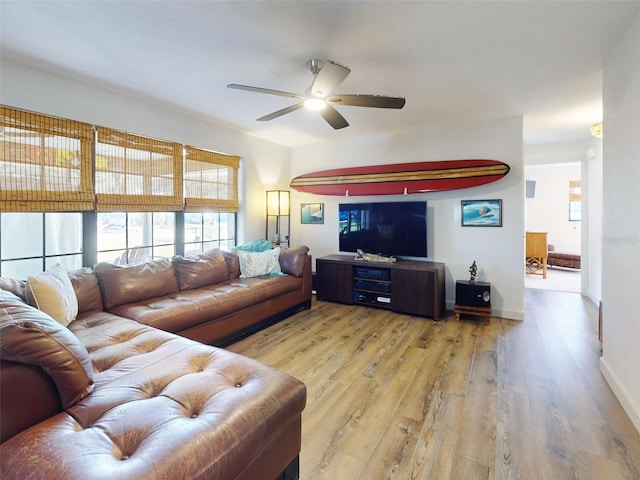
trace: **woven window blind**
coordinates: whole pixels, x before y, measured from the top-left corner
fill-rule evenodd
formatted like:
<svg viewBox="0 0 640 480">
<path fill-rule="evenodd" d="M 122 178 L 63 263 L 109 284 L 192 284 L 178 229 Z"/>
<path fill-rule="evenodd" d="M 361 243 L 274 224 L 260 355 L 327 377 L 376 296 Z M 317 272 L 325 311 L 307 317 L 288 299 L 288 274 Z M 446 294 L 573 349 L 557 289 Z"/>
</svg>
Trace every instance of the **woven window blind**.
<svg viewBox="0 0 640 480">
<path fill-rule="evenodd" d="M 0 155 L 0 212 L 82 211 L 92 210 L 94 205 L 92 171 L 93 127 L 89 124 L 37 114 L 0 105 L 0 141 L 2 148 Z"/>
<path fill-rule="evenodd" d="M 569 184 L 569 201 L 572 202 L 577 202 L 581 201 L 581 182 L 579 181 L 570 181 Z"/>
<path fill-rule="evenodd" d="M 176 143 L 140 136 L 102 127 L 97 127 L 98 138 L 96 146 L 95 161 L 96 207 L 97 211 L 177 211 L 183 209 L 182 178 L 182 145 Z"/>
<path fill-rule="evenodd" d="M 221 212 L 238 212 L 238 179 L 239 157 L 227 155 L 215 152 L 204 150 L 189 146 L 185 146 L 186 153 L 184 171 L 185 212 L 193 212 L 212 211 Z"/>
</svg>

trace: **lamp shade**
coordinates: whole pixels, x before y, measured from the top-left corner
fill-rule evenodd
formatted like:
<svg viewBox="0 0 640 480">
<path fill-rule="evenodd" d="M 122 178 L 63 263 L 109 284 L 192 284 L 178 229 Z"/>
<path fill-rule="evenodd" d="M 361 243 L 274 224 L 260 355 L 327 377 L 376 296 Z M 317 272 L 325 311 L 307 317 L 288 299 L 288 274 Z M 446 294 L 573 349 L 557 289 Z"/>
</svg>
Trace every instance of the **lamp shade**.
<svg viewBox="0 0 640 480">
<path fill-rule="evenodd" d="M 272 190 L 266 192 L 267 196 L 267 215 L 289 215 L 290 205 L 289 199 L 290 193 L 289 191 L 281 190 Z"/>
</svg>

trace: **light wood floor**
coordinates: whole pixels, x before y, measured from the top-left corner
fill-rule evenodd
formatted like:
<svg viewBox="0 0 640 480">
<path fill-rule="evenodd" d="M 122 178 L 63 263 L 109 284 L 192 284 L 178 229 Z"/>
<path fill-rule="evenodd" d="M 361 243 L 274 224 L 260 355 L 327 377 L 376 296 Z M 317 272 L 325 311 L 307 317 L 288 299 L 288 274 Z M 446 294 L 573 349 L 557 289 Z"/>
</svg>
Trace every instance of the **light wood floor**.
<svg viewBox="0 0 640 480">
<path fill-rule="evenodd" d="M 523 323 L 493 317 L 490 325 L 477 325 L 473 320 L 456 321 L 453 315 L 440 322 L 370 308 L 315 302 L 311 310 L 302 312 L 227 348 L 287 371 L 306 383 L 309 396 L 303 418 L 301 480 L 456 479 L 592 479 L 596 480 L 640 479 L 640 437 L 598 370 L 599 348 L 596 332 L 597 308 L 578 294 L 526 289 L 526 318 Z"/>
</svg>

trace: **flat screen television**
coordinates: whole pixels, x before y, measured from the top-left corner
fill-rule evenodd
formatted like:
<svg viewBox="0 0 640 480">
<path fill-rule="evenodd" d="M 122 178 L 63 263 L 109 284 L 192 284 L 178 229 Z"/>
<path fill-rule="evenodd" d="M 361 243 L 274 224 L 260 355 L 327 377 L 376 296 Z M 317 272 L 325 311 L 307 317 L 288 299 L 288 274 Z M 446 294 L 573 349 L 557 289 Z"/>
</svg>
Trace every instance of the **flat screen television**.
<svg viewBox="0 0 640 480">
<path fill-rule="evenodd" d="M 339 204 L 339 250 L 345 252 L 355 252 L 360 249 L 367 253 L 373 253 L 387 256 L 402 257 L 427 257 L 427 201 L 407 201 L 405 202 L 384 202 Z"/>
</svg>

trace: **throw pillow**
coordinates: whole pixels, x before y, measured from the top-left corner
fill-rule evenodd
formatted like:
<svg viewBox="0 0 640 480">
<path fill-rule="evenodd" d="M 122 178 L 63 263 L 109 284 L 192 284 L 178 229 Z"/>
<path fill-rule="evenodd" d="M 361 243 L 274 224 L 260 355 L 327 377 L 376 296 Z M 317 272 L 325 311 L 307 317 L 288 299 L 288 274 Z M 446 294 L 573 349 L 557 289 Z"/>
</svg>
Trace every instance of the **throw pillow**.
<svg viewBox="0 0 640 480">
<path fill-rule="evenodd" d="M 263 275 L 282 275 L 279 261 L 280 247 L 263 252 L 252 252 L 238 251 L 239 260 L 241 273 L 240 278 L 250 278 Z"/>
<path fill-rule="evenodd" d="M 75 292 L 68 275 L 60 264 L 56 264 L 48 270 L 37 275 L 29 276 L 26 281 L 26 285 L 25 294 L 27 302 L 31 305 L 46 313 L 61 324 L 65 326 L 75 319 L 78 313 L 78 304 Z"/>
<path fill-rule="evenodd" d="M 234 249 L 238 251 L 253 252 L 263 252 L 268 251 L 273 249 L 273 243 L 269 241 L 265 240 L 255 240 L 244 244 L 235 246 Z"/>
</svg>

